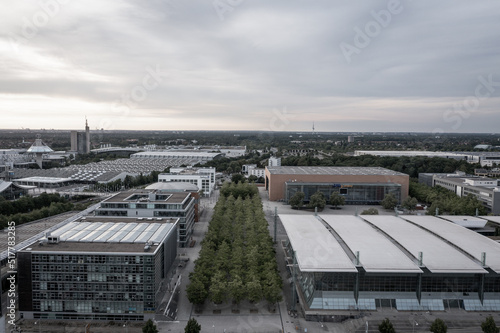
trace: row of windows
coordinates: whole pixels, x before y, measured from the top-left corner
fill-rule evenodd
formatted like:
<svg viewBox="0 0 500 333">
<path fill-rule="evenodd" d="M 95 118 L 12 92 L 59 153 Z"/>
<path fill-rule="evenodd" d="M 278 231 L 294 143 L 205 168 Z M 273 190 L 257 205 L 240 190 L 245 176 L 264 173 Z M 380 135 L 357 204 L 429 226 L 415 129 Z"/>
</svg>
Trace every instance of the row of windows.
<svg viewBox="0 0 500 333">
<path fill-rule="evenodd" d="M 46 292 L 48 293 L 40 292 L 33 292 L 33 300 L 86 300 L 109 301 L 142 301 L 145 299 L 152 299 L 153 296 L 151 294 L 145 295 L 141 293 L 97 293 L 57 292 Z"/>
<path fill-rule="evenodd" d="M 86 281 L 91 282 L 118 282 L 139 283 L 148 282 L 152 280 L 152 276 L 145 276 L 137 274 L 102 274 L 98 273 L 80 274 L 68 274 L 46 273 L 32 273 L 32 279 L 34 282 L 39 281 L 55 281 L 78 282 L 82 282 Z"/>
<path fill-rule="evenodd" d="M 393 275 L 381 276 L 365 275 L 361 274 L 359 277 L 359 291 L 386 292 L 415 292 L 418 288 L 418 276 Z M 481 275 L 474 276 L 422 276 L 421 292 L 457 292 L 461 293 L 478 292 L 481 284 Z M 353 291 L 355 287 L 356 274 L 331 273 L 314 273 L 314 289 L 320 291 Z M 500 292 L 500 277 L 485 277 L 484 292 Z M 299 278 L 303 288 L 307 289 L 307 274 L 303 274 Z"/>
<path fill-rule="evenodd" d="M 150 266 L 145 267 L 142 265 L 134 265 L 108 266 L 103 265 L 101 266 L 75 265 L 44 265 L 33 264 L 32 269 L 33 272 L 70 272 L 90 272 L 113 273 L 136 273 L 151 272 L 153 268 Z"/>
<path fill-rule="evenodd" d="M 111 292 L 122 291 L 141 292 L 145 290 L 150 291 L 153 289 L 151 284 L 131 284 L 127 283 L 123 284 L 109 283 L 72 283 L 50 282 L 33 282 L 33 290 L 39 290 L 41 291 L 46 290 L 69 291 L 80 291 Z"/>
<path fill-rule="evenodd" d="M 34 313 L 34 319 L 44 319 L 67 320 L 94 320 L 117 321 L 144 321 L 144 315 L 139 315 L 117 314 L 116 315 L 110 314 L 96 314 L 95 312 L 91 314 L 64 313 Z M 40 311 L 39 305 L 36 311 Z M 143 312 L 138 311 L 139 314 Z M 143 310 L 148 311 L 146 308 Z M 101 312 L 105 313 L 102 311 L 98 311 Z"/>
<path fill-rule="evenodd" d="M 116 263 L 120 264 L 120 263 L 128 265 L 129 264 L 141 264 L 145 262 L 150 263 L 152 262 L 152 256 L 115 256 L 93 255 L 58 255 L 36 254 L 32 254 L 32 262 L 46 262 L 69 263 Z"/>
<path fill-rule="evenodd" d="M 144 313 L 144 305 L 140 302 L 114 302 L 70 301 L 47 300 L 33 301 L 33 307 L 35 311 L 58 312 L 97 313 Z"/>
</svg>

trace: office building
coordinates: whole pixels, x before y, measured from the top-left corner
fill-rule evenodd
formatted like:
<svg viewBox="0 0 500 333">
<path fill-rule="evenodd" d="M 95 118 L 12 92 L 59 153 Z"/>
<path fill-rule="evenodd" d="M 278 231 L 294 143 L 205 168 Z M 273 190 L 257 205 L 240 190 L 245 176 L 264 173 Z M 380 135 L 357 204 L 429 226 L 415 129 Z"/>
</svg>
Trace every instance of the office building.
<svg viewBox="0 0 500 333">
<path fill-rule="evenodd" d="M 281 158 L 279 157 L 270 157 L 268 161 L 268 166 L 271 167 L 277 166 L 281 166 Z"/>
<path fill-rule="evenodd" d="M 49 235 L 23 248 L 17 253 L 18 263 L 19 298 L 19 311 L 22 318 L 29 319 L 75 320 L 142 321 L 154 318 L 154 314 L 164 295 L 161 286 L 166 282 L 167 274 L 177 255 L 177 220 L 159 219 L 152 221 L 140 221 L 136 219 L 89 219 L 71 222 L 55 230 Z"/>
<path fill-rule="evenodd" d="M 145 220 L 161 218 L 172 218 L 179 219 L 179 245 L 183 247 L 187 246 L 194 228 L 195 217 L 199 215 L 195 211 L 197 200 L 190 192 L 176 192 L 148 191 L 134 190 L 119 193 L 101 202 L 99 207 L 95 210 L 95 215 L 101 217 L 128 217 L 141 218 Z"/>
<path fill-rule="evenodd" d="M 429 185 L 429 179 L 432 175 L 430 186 L 440 186 L 449 190 L 461 197 L 466 196 L 470 194 L 478 199 L 488 211 L 494 214 L 500 214 L 500 185 L 498 180 L 496 179 L 485 177 L 471 176 L 459 174 L 439 174 L 441 173 L 432 174 L 428 173 L 423 175 L 419 174 L 419 181 Z"/>
<path fill-rule="evenodd" d="M 254 175 L 252 176 L 260 177 L 264 178 L 265 176 L 265 169 L 263 168 L 254 168 L 250 169 L 249 175 Z"/>
<path fill-rule="evenodd" d="M 500 311 L 500 244 L 466 228 L 434 216 L 387 216 L 367 215 L 357 216 L 335 215 L 279 215 L 289 239 L 282 242 L 287 266 L 294 278 L 297 303 L 291 305 L 299 306 L 308 320 L 317 320 L 317 315 L 325 316 L 338 315 L 340 310 L 348 314 L 354 310 L 375 310 L 385 308 L 403 311 L 442 311 L 452 309 L 460 309 L 468 311 Z"/>
<path fill-rule="evenodd" d="M 265 185 L 269 195 L 269 200 L 274 201 L 281 200 L 287 202 L 298 191 L 305 193 L 305 201 L 309 200 L 310 196 L 319 191 L 328 199 L 333 192 L 337 192 L 345 198 L 346 204 L 379 204 L 388 193 L 392 193 L 400 202 L 408 196 L 409 184 L 409 175 L 378 167 L 334 167 L 282 166 L 280 167 L 266 167 L 265 174 Z"/>
<path fill-rule="evenodd" d="M 215 168 L 204 168 L 182 167 L 176 168 L 170 168 L 170 173 L 162 173 L 158 175 L 158 182 L 181 182 L 195 184 L 204 196 L 210 196 L 215 188 L 215 178 L 216 172 Z"/>
</svg>

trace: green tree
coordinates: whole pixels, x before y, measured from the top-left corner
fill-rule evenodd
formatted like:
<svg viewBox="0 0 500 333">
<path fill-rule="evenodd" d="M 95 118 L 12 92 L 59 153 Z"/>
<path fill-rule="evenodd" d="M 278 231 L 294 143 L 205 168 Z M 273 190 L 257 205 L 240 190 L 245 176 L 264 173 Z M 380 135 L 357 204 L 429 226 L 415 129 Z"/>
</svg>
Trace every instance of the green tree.
<svg viewBox="0 0 500 333">
<path fill-rule="evenodd" d="M 444 321 L 439 318 L 436 318 L 432 323 L 430 327 L 430 331 L 434 333 L 446 333 L 447 331 L 447 326 L 444 322 Z"/>
<path fill-rule="evenodd" d="M 239 275 L 234 275 L 232 279 L 228 284 L 228 287 L 230 295 L 234 301 L 238 304 L 244 299 L 245 295 L 245 289 L 242 280 Z"/>
<path fill-rule="evenodd" d="M 159 332 L 156 326 L 150 318 L 146 323 L 144 327 L 142 329 L 143 333 L 157 333 Z"/>
<path fill-rule="evenodd" d="M 379 332 L 382 333 L 395 333 L 395 330 L 391 321 L 387 318 L 386 317 L 378 327 Z"/>
<path fill-rule="evenodd" d="M 227 283 L 224 275 L 221 271 L 217 271 L 212 278 L 210 282 L 209 295 L 210 300 L 215 304 L 219 304 L 223 303 L 226 299 L 227 295 Z"/>
<path fill-rule="evenodd" d="M 398 203 L 398 201 L 395 196 L 391 193 L 387 194 L 386 194 L 384 198 L 381 202 L 382 207 L 386 209 L 392 210 Z"/>
<path fill-rule="evenodd" d="M 417 199 L 413 197 L 408 196 L 402 203 L 402 207 L 408 210 L 408 211 L 413 212 L 416 208 L 416 206 L 418 203 Z"/>
<path fill-rule="evenodd" d="M 375 208 L 368 208 L 370 209 L 364 210 L 362 211 L 360 215 L 378 215 L 379 213 L 379 211 Z"/>
<path fill-rule="evenodd" d="M 492 316 L 488 316 L 485 320 L 485 321 L 481 323 L 481 328 L 484 333 L 499 333 L 500 329 L 497 327 L 495 322 Z"/>
<path fill-rule="evenodd" d="M 203 282 L 196 278 L 192 278 L 191 283 L 187 286 L 186 290 L 188 299 L 192 304 L 200 305 L 203 304 L 208 296 L 208 293 Z"/>
<path fill-rule="evenodd" d="M 291 208 L 299 208 L 303 206 L 303 201 L 305 197 L 305 194 L 306 193 L 298 191 L 300 192 L 296 192 L 289 200 L 289 204 L 293 207 Z"/>
<path fill-rule="evenodd" d="M 250 183 L 254 183 L 258 181 L 259 178 L 255 175 L 250 175 L 248 178 L 248 182 Z"/>
<path fill-rule="evenodd" d="M 239 183 L 243 183 L 247 180 L 246 179 L 242 174 L 236 173 L 232 175 L 231 180 L 232 182 L 237 184 Z"/>
<path fill-rule="evenodd" d="M 322 209 L 325 207 L 326 203 L 326 199 L 323 193 L 318 191 L 319 192 L 314 193 L 310 198 L 309 207 L 311 208 L 315 208 Z"/>
<path fill-rule="evenodd" d="M 197 322 L 195 318 L 190 318 L 192 319 L 189 319 L 185 328 L 185 333 L 199 333 L 201 330 L 201 325 Z"/>
<path fill-rule="evenodd" d="M 251 274 L 253 275 L 250 280 L 246 285 L 248 298 L 252 303 L 257 302 L 262 299 L 262 289 L 261 284 L 257 276 L 256 271 Z"/>
<path fill-rule="evenodd" d="M 330 199 L 329 203 L 335 207 L 333 208 L 337 208 L 338 206 L 345 205 L 345 197 L 341 195 L 337 192 L 333 192 L 330 197 Z"/>
</svg>

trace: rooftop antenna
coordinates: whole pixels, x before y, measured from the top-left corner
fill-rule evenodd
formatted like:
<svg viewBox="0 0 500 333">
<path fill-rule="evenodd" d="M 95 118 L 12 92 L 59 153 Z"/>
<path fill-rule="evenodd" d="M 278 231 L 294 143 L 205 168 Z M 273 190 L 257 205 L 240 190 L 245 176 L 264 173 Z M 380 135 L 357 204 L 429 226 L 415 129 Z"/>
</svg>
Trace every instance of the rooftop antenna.
<svg viewBox="0 0 500 333">
<path fill-rule="evenodd" d="M 315 129 L 314 122 L 313 120 L 312 130 L 312 134 L 316 133 L 315 132 Z"/>
</svg>

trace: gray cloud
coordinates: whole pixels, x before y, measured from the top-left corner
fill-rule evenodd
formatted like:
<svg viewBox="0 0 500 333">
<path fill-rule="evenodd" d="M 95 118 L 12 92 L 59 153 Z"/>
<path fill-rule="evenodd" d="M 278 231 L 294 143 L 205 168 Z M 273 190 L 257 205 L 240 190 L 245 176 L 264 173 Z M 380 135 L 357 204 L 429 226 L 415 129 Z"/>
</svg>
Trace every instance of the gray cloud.
<svg viewBox="0 0 500 333">
<path fill-rule="evenodd" d="M 444 0 L 440 2 L 400 0 L 398 11 L 374 33 L 374 13 L 386 12 L 391 1 L 350 2 L 325 0 L 272 2 L 261 0 L 243 1 L 220 18 L 211 0 L 186 2 L 179 0 L 138 2 L 134 1 L 73 1 L 41 0 L 54 14 L 48 16 L 36 1 L 24 1 L 7 8 L 0 23 L 0 113 L 24 110 L 18 118 L 11 115 L 3 126 L 17 128 L 32 120 L 32 127 L 79 127 L 77 115 L 88 115 L 94 126 L 111 123 L 120 128 L 135 128 L 138 123 L 151 129 L 267 129 L 272 118 L 272 110 L 285 108 L 295 116 L 283 129 L 296 130 L 309 129 L 312 118 L 316 119 L 318 130 L 381 131 L 387 130 L 432 131 L 437 128 L 447 131 L 493 132 L 497 131 L 500 85 L 458 125 L 456 118 L 442 117 L 446 110 L 474 95 L 479 76 L 493 75 L 494 82 L 500 82 L 500 22 L 497 17 L 500 3 L 491 1 Z M 139 92 L 150 68 L 160 67 L 163 74 L 161 82 L 125 110 L 121 96 Z M 356 28 L 369 35 L 369 44 L 358 48 L 348 62 L 341 49 L 342 43 L 356 47 Z M 62 114 L 47 125 L 39 114 L 44 110 Z M 26 22 L 35 26 L 37 32 L 28 38 L 22 34 Z M 65 119 L 64 104 L 77 114 Z M 49 17 L 45 24 L 35 24 L 44 13 Z M 30 119 L 25 119 L 29 111 L 34 113 Z"/>
</svg>

